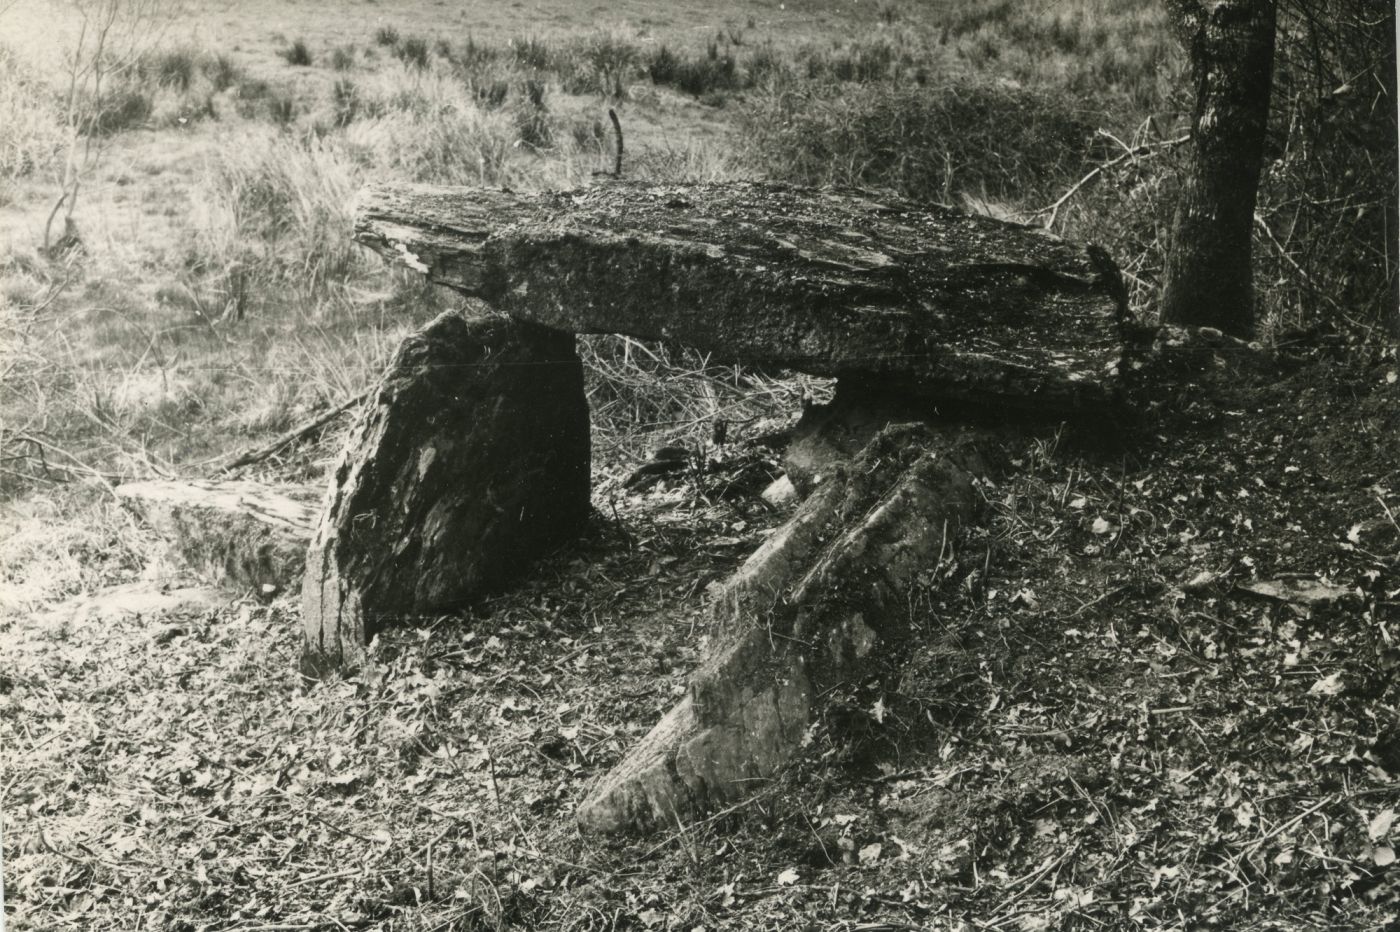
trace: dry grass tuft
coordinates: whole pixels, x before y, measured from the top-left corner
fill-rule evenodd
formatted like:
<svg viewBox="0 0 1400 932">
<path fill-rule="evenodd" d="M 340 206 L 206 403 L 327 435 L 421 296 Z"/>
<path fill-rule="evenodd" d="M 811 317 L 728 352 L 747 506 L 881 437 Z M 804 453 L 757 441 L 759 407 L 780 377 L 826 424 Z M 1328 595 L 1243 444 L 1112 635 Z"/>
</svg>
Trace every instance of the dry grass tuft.
<svg viewBox="0 0 1400 932">
<path fill-rule="evenodd" d="M 322 140 L 264 131 L 246 134 L 236 146 L 224 147 L 212 162 L 201 191 L 192 199 L 194 237 L 186 263 L 197 276 L 229 281 L 242 277 L 243 283 L 305 295 L 320 293 L 343 281 L 368 261 L 351 240 L 352 219 L 351 202 L 360 182 L 347 156 Z"/>
<path fill-rule="evenodd" d="M 282 58 L 290 65 L 301 67 L 307 67 L 313 64 L 313 56 L 305 40 L 298 38 L 280 52 Z"/>
<path fill-rule="evenodd" d="M 13 187 L 21 179 L 49 171 L 59 162 L 66 140 L 56 103 L 47 97 L 44 83 L 36 72 L 6 47 L 0 45 L 0 206 L 5 206 L 13 196 Z"/>
</svg>

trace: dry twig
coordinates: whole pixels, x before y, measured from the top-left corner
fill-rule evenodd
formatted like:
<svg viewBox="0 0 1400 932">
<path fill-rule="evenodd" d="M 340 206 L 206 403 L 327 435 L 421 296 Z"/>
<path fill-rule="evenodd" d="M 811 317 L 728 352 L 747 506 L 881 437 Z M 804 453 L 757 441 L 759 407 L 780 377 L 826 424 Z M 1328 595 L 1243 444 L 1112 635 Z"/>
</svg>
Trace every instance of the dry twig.
<svg viewBox="0 0 1400 932">
<path fill-rule="evenodd" d="M 286 446 L 312 433 L 368 398 L 375 389 L 369 389 L 348 399 L 331 409 L 281 435 L 266 445 L 243 452 L 217 470 L 216 476 L 226 476 L 239 469 L 265 460 Z"/>
</svg>

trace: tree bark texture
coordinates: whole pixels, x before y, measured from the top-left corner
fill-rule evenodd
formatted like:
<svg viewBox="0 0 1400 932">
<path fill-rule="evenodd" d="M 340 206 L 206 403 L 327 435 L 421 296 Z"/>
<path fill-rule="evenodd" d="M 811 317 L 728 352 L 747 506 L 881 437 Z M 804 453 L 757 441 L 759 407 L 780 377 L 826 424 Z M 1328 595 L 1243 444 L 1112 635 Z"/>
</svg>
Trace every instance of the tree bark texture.
<svg viewBox="0 0 1400 932">
<path fill-rule="evenodd" d="M 1196 94 L 1190 156 L 1174 221 L 1172 241 L 1165 269 L 1161 316 L 1164 323 L 1213 327 L 1245 339 L 1253 333 L 1252 239 L 1257 190 L 1262 164 L 1272 78 L 1276 13 L 1275 0 L 1167 0 L 1188 51 Z"/>
<path fill-rule="evenodd" d="M 528 195 L 479 189 L 398 185 L 369 187 L 358 205 L 356 235 L 361 242 L 515 318 L 572 333 L 614 333 L 684 343 L 728 360 L 781 366 L 828 376 L 860 376 L 935 404 L 948 400 L 1057 412 L 1099 409 L 1115 401 L 1127 302 L 1119 274 L 1105 253 L 1027 227 L 851 190 L 814 190 L 762 184 L 656 185 L 610 182 L 572 193 Z"/>
<path fill-rule="evenodd" d="M 250 481 L 154 480 L 123 484 L 115 489 L 120 499 L 165 538 L 173 551 L 210 581 L 264 592 L 264 586 L 280 590 L 296 584 L 304 569 L 307 549 L 316 521 L 317 492 L 302 486 L 273 487 Z"/>
<path fill-rule="evenodd" d="M 971 519 L 979 500 L 973 476 L 978 458 L 967 443 L 944 443 L 937 432 L 919 424 L 886 425 L 854 456 L 829 473 L 786 524 L 776 531 L 725 585 L 713 604 L 714 646 L 680 702 L 593 790 L 577 812 L 581 827 L 588 832 L 640 831 L 684 822 L 707 810 L 752 793 L 800 748 L 828 693 L 837 687 L 891 677 L 898 668 L 913 593 L 936 579 L 940 561 L 951 556 L 961 528 Z"/>
<path fill-rule="evenodd" d="M 590 512 L 590 438 L 581 367 L 571 335 L 503 318 L 471 318 L 447 311 L 401 344 L 370 405 L 356 427 L 334 476 L 307 560 L 303 588 L 306 664 L 313 671 L 358 662 L 368 641 L 389 620 L 455 608 L 502 585 L 539 556 L 578 534 Z"/>
</svg>

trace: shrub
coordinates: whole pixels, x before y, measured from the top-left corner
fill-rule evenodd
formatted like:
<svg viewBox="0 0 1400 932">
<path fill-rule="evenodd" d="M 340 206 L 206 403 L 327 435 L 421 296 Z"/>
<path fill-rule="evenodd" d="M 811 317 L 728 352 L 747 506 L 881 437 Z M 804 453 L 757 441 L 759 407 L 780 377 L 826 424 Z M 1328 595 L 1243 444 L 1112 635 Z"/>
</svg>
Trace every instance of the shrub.
<svg viewBox="0 0 1400 932">
<path fill-rule="evenodd" d="M 344 140 L 347 153 L 374 173 L 407 180 L 445 184 L 504 184 L 513 181 L 509 166 L 519 136 L 513 115 L 501 112 L 487 113 L 479 110 L 467 100 L 438 99 L 431 108 L 391 111 L 358 120 L 346 129 Z"/>
<path fill-rule="evenodd" d="M 626 98 L 625 80 L 640 58 L 638 50 L 631 42 L 611 34 L 599 33 L 570 47 L 567 55 L 556 59 L 555 66 L 560 73 L 564 91 L 573 94 L 600 94 L 620 99 Z"/>
<path fill-rule="evenodd" d="M 740 85 L 736 61 L 732 55 L 726 53 L 723 57 L 709 56 L 684 62 L 677 78 L 677 85 L 681 90 L 696 96 L 709 95 L 721 91 L 737 89 Z"/>
<path fill-rule="evenodd" d="M 967 2 L 951 5 L 942 12 L 941 18 L 946 29 L 955 36 L 976 32 L 985 26 L 1005 23 L 1013 19 L 1021 3 L 1017 0 L 967 0 Z"/>
<path fill-rule="evenodd" d="M 1333 0 L 1324 19 L 1294 5 L 1280 7 L 1279 45 L 1275 68 L 1274 106 L 1256 215 L 1255 270 L 1259 320 L 1264 330 L 1337 329 L 1359 338 L 1395 340 L 1400 334 L 1400 268 L 1396 255 L 1397 203 L 1397 114 L 1395 4 L 1378 0 Z"/>
<path fill-rule="evenodd" d="M 492 110 L 499 109 L 506 101 L 510 85 L 507 80 L 497 80 L 478 86 L 475 90 L 475 99 L 484 110 Z"/>
<path fill-rule="evenodd" d="M 516 63 L 524 68 L 542 72 L 549 69 L 554 60 L 552 52 L 547 43 L 534 37 L 522 40 L 518 39 L 511 42 L 510 47 L 511 53 Z"/>
<path fill-rule="evenodd" d="M 968 0 L 942 12 L 942 42 L 952 54 L 974 68 L 994 71 L 1024 83 L 1051 84 L 1073 91 L 1107 110 L 1118 110 L 1125 99 L 1138 119 L 1147 111 L 1159 108 L 1181 83 L 1182 51 L 1166 19 L 1166 5 L 1121 2 L 1038 5 L 1010 3 L 999 0 Z"/>
<path fill-rule="evenodd" d="M 786 73 L 786 67 L 783 59 L 771 44 L 764 44 L 753 51 L 745 64 L 745 72 L 744 83 L 750 87 L 762 85 L 768 82 L 779 79 Z"/>
<path fill-rule="evenodd" d="M 54 162 L 64 143 L 64 137 L 52 99 L 40 77 L 6 50 L 0 46 L 0 204 L 9 197 L 4 189 L 17 180 L 42 169 Z"/>
<path fill-rule="evenodd" d="M 697 97 L 738 89 L 742 84 L 736 60 L 731 53 L 720 54 L 718 45 L 711 42 L 704 57 L 692 57 L 676 54 L 664 45 L 651 55 L 646 64 L 647 73 L 654 83 L 674 86 L 679 90 Z"/>
<path fill-rule="evenodd" d="M 500 50 L 495 47 L 477 43 L 473 37 L 469 36 L 464 42 L 455 47 L 449 46 L 443 56 L 453 68 L 454 72 L 469 81 L 488 67 L 494 65 L 501 57 Z"/>
<path fill-rule="evenodd" d="M 149 53 L 136 62 L 135 71 L 139 77 L 152 81 L 156 86 L 173 89 L 182 92 L 188 91 L 199 68 L 199 54 L 191 48 L 172 48 Z"/>
<path fill-rule="evenodd" d="M 856 42 L 821 53 L 815 52 L 809 53 L 807 60 L 807 75 L 811 80 L 867 83 L 891 79 L 899 77 L 901 66 L 911 62 L 907 55 L 901 55 L 890 41 L 883 39 L 867 42 Z"/>
<path fill-rule="evenodd" d="M 583 150 L 600 150 L 606 137 L 607 132 L 601 120 L 593 117 L 593 119 L 580 119 L 573 121 L 570 127 L 570 133 L 577 148 Z"/>
<path fill-rule="evenodd" d="M 134 128 L 145 123 L 153 112 L 153 103 L 148 91 L 136 84 L 123 82 L 111 88 L 100 99 L 83 106 L 92 108 L 91 119 L 84 128 L 94 135 L 103 136 Z"/>
<path fill-rule="evenodd" d="M 421 37 L 411 36 L 401 40 L 394 49 L 396 57 L 408 68 L 419 71 L 425 70 L 429 62 L 429 47 L 427 41 Z"/>
<path fill-rule="evenodd" d="M 272 86 L 265 80 L 258 78 L 242 78 L 237 84 L 235 91 L 236 97 L 241 101 L 253 102 L 266 98 L 272 93 Z"/>
<path fill-rule="evenodd" d="M 216 117 L 214 95 L 239 84 L 243 72 L 228 55 L 213 54 L 188 46 L 146 50 L 126 67 L 114 67 L 105 78 L 101 102 L 85 102 L 84 108 L 95 108 L 92 131 L 98 134 L 111 134 L 143 123 L 160 126 L 183 124 L 191 120 Z M 88 116 L 82 116 L 80 121 L 86 124 Z"/>
<path fill-rule="evenodd" d="M 771 175 L 814 184 L 859 184 L 886 187 L 918 199 L 949 200 L 960 190 L 1012 201 L 1043 197 L 1054 183 L 1083 168 L 1095 127 L 1082 116 L 1067 95 L 1026 89 L 1003 83 L 965 80 L 938 89 L 873 85 L 841 94 L 782 92 L 760 101 L 747 115 L 751 157 Z"/>
<path fill-rule="evenodd" d="M 336 81 L 332 88 L 332 101 L 333 121 L 335 126 L 342 127 L 349 125 L 360 113 L 362 101 L 359 89 L 355 82 L 346 78 L 341 78 Z"/>
<path fill-rule="evenodd" d="M 676 78 L 680 68 L 681 60 L 669 47 L 663 44 L 649 57 L 646 63 L 646 70 L 653 83 L 659 85 L 672 85 L 676 82 Z"/>
<path fill-rule="evenodd" d="M 313 64 L 313 57 L 308 47 L 303 39 L 298 38 L 289 46 L 281 51 L 281 56 L 291 65 L 304 67 Z"/>
<path fill-rule="evenodd" d="M 355 67 L 356 61 L 355 49 L 353 45 L 341 45 L 332 50 L 331 57 L 331 67 L 337 71 L 348 71 Z"/>
<path fill-rule="evenodd" d="M 349 205 L 358 181 L 349 165 L 334 150 L 315 138 L 300 139 L 284 134 L 261 133 L 247 137 L 237 145 L 222 147 L 191 202 L 195 233 L 187 262 L 192 271 L 205 276 L 226 277 L 238 272 L 263 285 L 285 285 L 302 294 L 317 292 L 344 280 L 355 267 L 366 261 L 351 239 L 352 218 Z"/>
<path fill-rule="evenodd" d="M 396 27 L 390 25 L 380 26 L 376 32 L 374 38 L 376 44 L 383 47 L 390 47 L 396 45 L 400 40 L 400 34 Z"/>
<path fill-rule="evenodd" d="M 237 84 L 241 77 L 242 71 L 227 54 L 220 53 L 205 57 L 201 65 L 201 70 L 208 79 L 216 92 L 221 92 Z"/>
<path fill-rule="evenodd" d="M 297 105 L 294 93 L 288 89 L 272 91 L 265 99 L 268 116 L 273 123 L 280 126 L 288 126 L 295 121 L 297 114 Z"/>
<path fill-rule="evenodd" d="M 516 109 L 515 121 L 519 138 L 522 143 L 537 150 L 551 147 L 553 140 L 552 124 L 549 115 L 546 100 L 547 88 L 543 81 L 535 78 L 526 78 L 522 86 L 523 96 Z"/>
</svg>

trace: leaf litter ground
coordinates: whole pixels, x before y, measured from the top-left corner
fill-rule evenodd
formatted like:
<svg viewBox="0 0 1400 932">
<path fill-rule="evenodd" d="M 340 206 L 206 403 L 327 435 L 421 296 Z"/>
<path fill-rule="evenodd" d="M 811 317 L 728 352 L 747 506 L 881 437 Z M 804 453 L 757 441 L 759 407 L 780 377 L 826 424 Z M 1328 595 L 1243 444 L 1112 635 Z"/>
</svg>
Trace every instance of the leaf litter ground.
<svg viewBox="0 0 1400 932">
<path fill-rule="evenodd" d="M 542 565 L 529 582 L 456 618 L 417 620 L 384 639 L 371 665 L 350 678 L 311 683 L 296 672 L 299 626 L 294 603 L 230 599 L 116 614 L 53 611 L 4 620 L 0 712 L 7 918 L 16 929 L 845 929 L 1387 929 L 1397 916 L 1400 773 L 1400 393 L 1393 354 L 1370 365 L 1295 360 L 1288 371 L 1216 366 L 1154 376 L 1143 422 L 1104 444 L 1101 430 L 1069 426 L 1008 451 L 1008 479 L 989 488 L 986 526 L 963 542 L 954 573 L 911 602 L 912 658 L 899 679 L 843 689 L 791 769 L 745 804 L 678 831 L 613 843 L 580 839 L 570 817 L 586 788 L 675 701 L 705 647 L 705 588 L 729 573 L 781 517 L 750 496 L 721 500 L 688 476 L 641 495 L 607 491 L 588 539 Z"/>
</svg>

